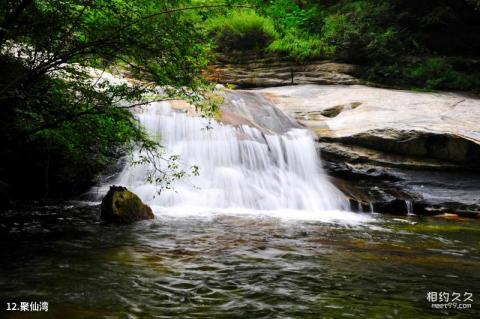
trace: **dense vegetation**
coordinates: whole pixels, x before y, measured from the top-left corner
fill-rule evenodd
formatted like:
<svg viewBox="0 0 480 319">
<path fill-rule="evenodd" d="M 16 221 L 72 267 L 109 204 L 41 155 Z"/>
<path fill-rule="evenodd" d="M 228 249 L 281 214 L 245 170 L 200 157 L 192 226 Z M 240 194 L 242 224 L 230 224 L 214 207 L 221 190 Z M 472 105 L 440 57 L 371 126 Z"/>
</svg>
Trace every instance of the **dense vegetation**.
<svg viewBox="0 0 480 319">
<path fill-rule="evenodd" d="M 159 147 L 148 138 L 130 112 L 131 108 L 140 106 L 148 100 L 181 96 L 199 104 L 206 104 L 202 93 L 209 87 L 202 79 L 202 71 L 214 55 L 211 50 L 232 55 L 249 51 L 257 54 L 280 55 L 299 60 L 328 59 L 351 62 L 363 66 L 362 77 L 385 84 L 418 88 L 478 91 L 480 87 L 480 0 L 444 0 L 424 1 L 402 0 L 270 0 L 221 1 L 213 0 L 174 0 L 170 1 L 142 0 L 129 1 L 125 0 L 7 0 L 0 3 L 0 166 L 0 195 L 9 187 L 16 196 L 43 198 L 75 194 L 89 186 L 97 174 L 135 145 L 154 152 Z M 128 84 L 110 79 L 104 72 L 113 72 L 142 80 Z M 167 89 L 160 95 L 155 89 L 156 85 Z"/>
<path fill-rule="evenodd" d="M 391 85 L 430 89 L 478 91 L 480 87 L 480 2 L 475 0 L 442 0 L 424 1 L 402 0 L 327 0 L 323 1 L 301 0 L 284 0 L 266 1 L 252 0 L 247 2 L 255 6 L 256 11 L 247 14 L 242 10 L 234 9 L 227 13 L 223 29 L 220 25 L 222 18 L 214 18 L 207 21 L 207 29 L 214 34 L 218 50 L 229 52 L 239 49 L 238 43 L 244 43 L 250 39 L 255 42 L 255 47 L 258 53 L 271 54 L 283 54 L 299 60 L 320 59 L 331 59 L 350 62 L 364 66 L 362 76 L 370 80 Z M 265 39 L 261 48 L 257 39 Z M 250 45 L 242 45 L 243 50 L 250 49 Z"/>
<path fill-rule="evenodd" d="M 150 83 L 170 88 L 163 96 L 154 96 L 158 100 L 181 94 L 195 100 L 200 95 L 192 93 L 205 87 L 200 77 L 200 71 L 206 63 L 206 48 L 204 38 L 193 25 L 187 10 L 174 10 L 189 5 L 187 1 L 167 1 L 145 0 L 140 1 L 78 0 L 57 1 L 43 0 L 9 0 L 0 2 L 0 117 L 1 121 L 0 134 L 0 189 L 4 194 L 8 187 L 15 196 L 43 198 L 77 193 L 92 183 L 94 176 L 112 162 L 116 156 L 136 144 L 153 151 L 158 147 L 144 133 L 129 110 L 145 103 L 147 97 L 154 97 L 151 87 L 141 83 Z M 104 76 L 103 71 L 111 71 L 113 66 L 143 80 L 136 85 L 128 85 Z"/>
</svg>

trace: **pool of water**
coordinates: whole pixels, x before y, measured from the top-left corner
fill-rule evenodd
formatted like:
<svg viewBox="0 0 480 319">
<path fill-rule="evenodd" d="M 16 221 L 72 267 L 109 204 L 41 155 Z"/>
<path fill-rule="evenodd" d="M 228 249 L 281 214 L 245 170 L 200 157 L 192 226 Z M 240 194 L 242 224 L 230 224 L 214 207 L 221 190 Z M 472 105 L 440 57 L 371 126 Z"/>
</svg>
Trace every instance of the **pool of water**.
<svg viewBox="0 0 480 319">
<path fill-rule="evenodd" d="M 104 225 L 99 221 L 99 206 L 86 206 L 75 203 L 71 205 L 55 206 L 11 212 L 0 218 L 0 298 L 2 302 L 1 317 L 12 318 L 351 318 L 438 318 L 449 316 L 456 318 L 480 318 L 480 220 L 447 220 L 435 218 L 370 216 L 355 224 L 254 215 L 215 214 L 177 217 L 173 214 L 160 215 L 157 219 L 126 226 Z M 426 297 L 428 292 L 456 292 L 473 294 L 472 309 L 433 309 Z M 49 312 L 27 313 L 5 311 L 5 302 L 49 301 Z"/>
</svg>

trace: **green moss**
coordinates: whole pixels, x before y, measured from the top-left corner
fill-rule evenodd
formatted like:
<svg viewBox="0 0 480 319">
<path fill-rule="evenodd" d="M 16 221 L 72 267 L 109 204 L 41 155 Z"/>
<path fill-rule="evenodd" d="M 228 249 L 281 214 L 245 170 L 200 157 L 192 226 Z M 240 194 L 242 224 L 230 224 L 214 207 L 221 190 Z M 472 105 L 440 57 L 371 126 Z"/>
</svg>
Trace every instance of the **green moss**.
<svg viewBox="0 0 480 319">
<path fill-rule="evenodd" d="M 113 205 L 113 214 L 120 216 L 125 216 L 132 212 L 138 211 L 143 209 L 143 204 L 140 198 L 136 195 L 128 191 L 121 192 L 115 192 L 112 199 Z"/>
<path fill-rule="evenodd" d="M 153 219 L 154 217 L 152 210 L 148 205 L 145 205 L 137 195 L 127 190 L 126 188 L 117 186 L 112 186 L 102 201 L 101 208 L 101 217 L 104 221 L 114 223 L 128 223 L 148 219 Z"/>
</svg>

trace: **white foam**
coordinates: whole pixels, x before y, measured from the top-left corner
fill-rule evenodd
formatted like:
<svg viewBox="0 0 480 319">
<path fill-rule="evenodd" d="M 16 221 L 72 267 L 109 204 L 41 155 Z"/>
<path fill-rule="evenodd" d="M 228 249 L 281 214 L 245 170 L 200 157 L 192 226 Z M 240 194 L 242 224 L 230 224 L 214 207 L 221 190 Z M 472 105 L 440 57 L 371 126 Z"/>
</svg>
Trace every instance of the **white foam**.
<svg viewBox="0 0 480 319">
<path fill-rule="evenodd" d="M 225 208 L 221 209 L 201 208 L 194 206 L 162 207 L 164 206 L 151 206 L 157 218 L 161 219 L 165 217 L 174 218 L 186 218 L 191 217 L 212 218 L 223 215 L 229 215 L 250 218 L 275 218 L 286 221 L 315 221 L 327 223 L 339 223 L 349 225 L 356 225 L 376 221 L 371 215 L 367 214 L 357 213 L 339 210 L 319 211 L 294 210 L 290 209 L 266 210 L 259 210 L 236 208 Z"/>
<path fill-rule="evenodd" d="M 154 207 L 156 212 L 173 216 L 197 216 L 213 214 L 260 215 L 292 220 L 313 220 L 329 222 L 358 223 L 372 220 L 368 215 L 349 212 L 349 203 L 342 193 L 334 187 L 321 167 L 321 163 L 316 151 L 313 138 L 307 130 L 294 128 L 281 135 L 265 134 L 258 129 L 247 126 L 235 127 L 177 112 L 171 110 L 168 102 L 153 103 L 137 115 L 139 119 L 153 138 L 157 139 L 166 147 L 167 155 L 180 155 L 181 167 L 187 171 L 193 164 L 199 167 L 200 175 L 176 181 L 173 185 L 173 190 L 165 190 L 158 196 L 156 186 L 146 182 L 147 173 L 152 168 L 152 164 L 126 165 L 114 184 L 126 186 L 140 196 L 142 200 Z M 159 161 L 155 164 L 165 169 L 165 162 Z M 137 151 L 135 158 L 141 156 Z"/>
</svg>

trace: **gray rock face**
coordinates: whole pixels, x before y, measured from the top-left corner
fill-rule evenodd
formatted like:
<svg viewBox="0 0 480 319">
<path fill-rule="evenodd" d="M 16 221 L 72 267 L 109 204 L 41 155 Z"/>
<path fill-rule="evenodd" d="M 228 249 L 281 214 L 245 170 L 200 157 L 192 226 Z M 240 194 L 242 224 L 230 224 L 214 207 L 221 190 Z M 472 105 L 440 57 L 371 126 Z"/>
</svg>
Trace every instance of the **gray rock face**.
<svg viewBox="0 0 480 319">
<path fill-rule="evenodd" d="M 263 95 L 300 123 L 316 133 L 324 162 L 337 185 L 364 210 L 370 209 L 369 203 L 373 204 L 375 210 L 390 212 L 407 213 L 408 202 L 412 203 L 414 212 L 423 214 L 449 212 L 471 215 L 480 214 L 480 99 L 454 93 L 423 93 L 375 88 L 357 85 L 351 86 L 336 86 L 306 85 L 262 89 L 256 91 Z"/>
<path fill-rule="evenodd" d="M 222 93 L 224 97 L 223 103 L 221 107 L 222 115 L 221 122 L 236 126 L 239 124 L 245 124 L 257 128 L 265 133 L 273 132 L 279 134 L 285 133 L 292 128 L 302 128 L 297 122 L 288 116 L 278 108 L 268 99 L 254 91 L 244 90 L 224 90 Z"/>
<path fill-rule="evenodd" d="M 360 80 L 356 79 L 353 75 L 356 71 L 356 66 L 344 63 L 336 63 L 329 61 L 318 61 L 305 64 L 276 57 L 265 58 L 261 58 L 253 56 L 245 56 L 235 60 L 231 58 L 221 58 L 218 64 L 210 65 L 206 74 L 206 78 L 210 81 L 222 84 L 231 84 L 246 87 L 267 87 L 297 84 L 361 84 Z"/>
<path fill-rule="evenodd" d="M 438 168 L 443 167 L 460 166 L 466 168 L 480 169 L 480 100 L 455 93 L 423 93 L 375 88 L 363 86 L 321 86 L 307 85 L 263 89 L 259 91 L 273 101 L 278 106 L 305 126 L 311 129 L 318 135 L 319 141 L 330 144 L 362 146 L 371 152 L 378 151 L 373 157 L 388 162 L 389 160 L 385 154 L 394 154 L 410 157 L 406 164 L 410 163 L 417 168 L 422 165 L 430 168 L 436 164 Z M 351 156 L 355 157 L 359 154 L 352 148 Z M 342 153 L 349 152 L 344 147 Z M 391 163 L 397 165 L 398 161 Z"/>
</svg>

